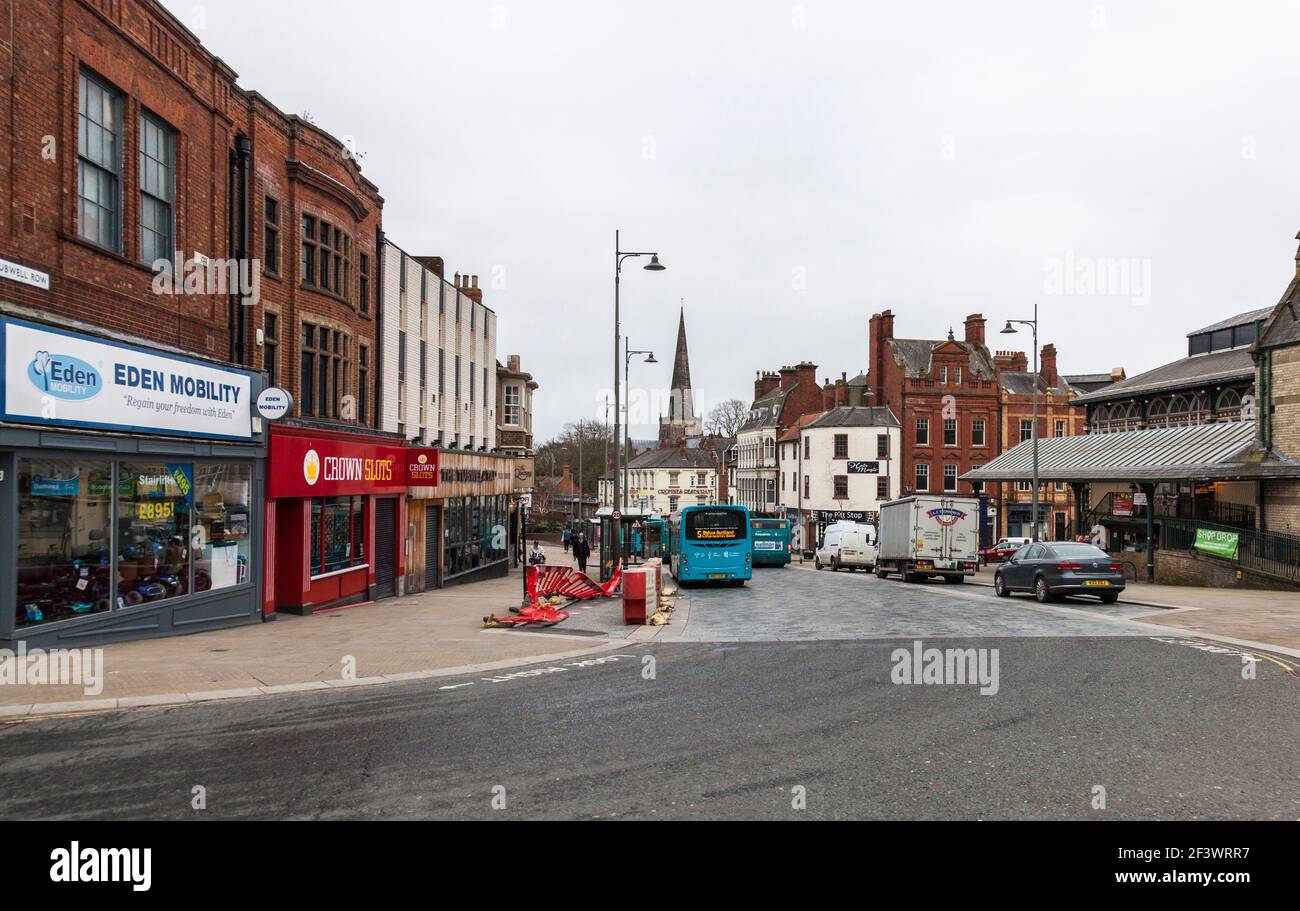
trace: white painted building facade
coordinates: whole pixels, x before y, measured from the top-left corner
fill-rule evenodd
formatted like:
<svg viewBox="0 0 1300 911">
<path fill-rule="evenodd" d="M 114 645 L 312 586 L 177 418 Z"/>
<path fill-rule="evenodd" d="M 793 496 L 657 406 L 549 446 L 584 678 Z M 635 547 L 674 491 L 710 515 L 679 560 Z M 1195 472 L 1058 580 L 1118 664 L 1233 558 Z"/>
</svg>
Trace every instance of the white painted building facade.
<svg viewBox="0 0 1300 911">
<path fill-rule="evenodd" d="M 497 406 L 496 313 L 481 303 L 476 277 L 456 275 L 454 282 L 445 280 L 424 261 L 408 255 L 393 243 L 384 242 L 381 324 L 382 345 L 382 430 L 400 434 L 423 445 L 486 452 L 497 450 Z"/>
<path fill-rule="evenodd" d="M 805 542 L 815 541 L 818 528 L 842 519 L 875 523 L 882 504 L 902 496 L 901 427 L 897 418 L 885 407 L 847 406 L 831 409 L 802 428 L 797 438 L 781 441 L 779 496 L 784 513 L 803 531 Z"/>
</svg>

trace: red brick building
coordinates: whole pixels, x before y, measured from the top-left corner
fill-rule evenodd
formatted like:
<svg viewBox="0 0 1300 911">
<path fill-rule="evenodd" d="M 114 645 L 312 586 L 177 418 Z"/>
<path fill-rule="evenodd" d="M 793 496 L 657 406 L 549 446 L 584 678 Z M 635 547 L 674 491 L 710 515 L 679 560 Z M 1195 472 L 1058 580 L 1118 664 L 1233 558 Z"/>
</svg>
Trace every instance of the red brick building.
<svg viewBox="0 0 1300 911">
<path fill-rule="evenodd" d="M 947 492 L 962 495 L 972 495 L 971 485 L 957 480 L 962 474 L 991 460 L 1000 452 L 998 436 L 1000 395 L 996 366 L 985 342 L 985 319 L 977 313 L 966 319 L 964 337 L 958 340 L 950 329 L 947 340 L 895 338 L 893 313 L 887 310 L 870 318 L 869 404 L 891 408 L 902 423 L 903 494 Z"/>
<path fill-rule="evenodd" d="M 106 352 L 94 382 L 112 386 L 115 360 L 150 357 L 203 376 L 229 374 L 240 391 L 236 437 L 144 418 L 108 424 L 84 413 L 56 440 L 9 407 L 0 421 L 0 468 L 19 481 L 0 507 L 16 509 L 26 530 L 0 545 L 0 602 L 8 607 L 16 584 L 19 615 L 0 614 L 0 641 L 56 642 L 64 635 L 134 638 L 173 631 L 172 608 L 187 630 L 258 619 L 266 608 L 322 602 L 314 580 L 338 563 L 318 498 L 267 500 L 265 478 L 276 473 L 274 441 L 249 411 L 266 373 L 297 400 L 287 423 L 306 424 L 323 447 L 363 449 L 393 442 L 375 434 L 380 392 L 378 320 L 382 199 L 337 138 L 236 84 L 237 75 L 155 0 L 4 0 L 0 18 L 15 23 L 1 63 L 0 118 L 10 139 L 0 165 L 0 316 L 32 340 L 65 333 L 69 344 Z M 401 575 L 401 540 L 388 541 L 385 491 L 350 490 L 346 561 L 370 572 L 347 597 L 375 596 L 375 562 L 387 557 Z M 178 481 L 184 508 L 133 507 L 123 492 L 146 482 L 158 499 Z M 71 586 L 77 567 L 98 566 L 91 586 Z M 55 521 L 67 521 L 66 535 L 44 535 L 53 506 Z M 206 521 L 204 543 L 187 552 L 185 541 Z M 94 401 L 120 406 L 118 388 Z M 239 553 L 221 561 L 212 554 L 228 545 Z M 300 456 L 291 472 L 310 476 Z M 260 572 L 265 562 L 277 566 L 273 579 Z"/>
<path fill-rule="evenodd" d="M 12 0 L 20 27 L 15 36 L 13 85 L 0 95 L 0 119 L 14 130 L 8 155 L 0 156 L 0 184 L 8 203 L 0 208 L 0 257 L 49 275 L 49 290 L 6 282 L 4 300 L 11 308 L 78 321 L 139 340 L 270 373 L 271 381 L 295 393 L 300 417 L 374 427 L 377 272 L 376 250 L 383 201 L 338 140 L 301 118 L 284 114 L 259 94 L 236 87 L 236 74 L 153 0 L 64 1 Z M 252 260 L 244 287 L 198 273 L 204 261 Z M 158 293 L 158 260 L 176 277 L 171 287 L 186 293 Z M 251 306 L 242 305 L 240 290 L 258 294 Z M 313 366 L 313 383 L 302 384 L 302 367 Z"/>
</svg>

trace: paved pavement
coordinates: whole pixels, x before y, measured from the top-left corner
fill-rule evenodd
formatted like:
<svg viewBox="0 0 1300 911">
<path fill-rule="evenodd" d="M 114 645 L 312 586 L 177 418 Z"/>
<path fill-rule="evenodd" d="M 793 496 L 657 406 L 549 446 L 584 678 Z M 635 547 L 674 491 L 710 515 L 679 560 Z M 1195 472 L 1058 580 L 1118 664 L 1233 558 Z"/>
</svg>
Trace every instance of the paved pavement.
<svg viewBox="0 0 1300 911">
<path fill-rule="evenodd" d="M 489 613 L 505 615 L 522 601 L 522 579 L 518 572 L 504 578 L 299 618 L 281 615 L 275 622 L 195 635 L 104 646 L 104 682 L 102 694 L 88 695 L 84 686 L 0 685 L 0 718 L 71 711 L 270 695 L 331 687 L 378 684 L 416 675 L 429 677 L 514 666 L 570 653 L 607 650 L 615 645 L 579 635 L 543 637 L 524 632 L 482 629 L 482 619 Z"/>
</svg>

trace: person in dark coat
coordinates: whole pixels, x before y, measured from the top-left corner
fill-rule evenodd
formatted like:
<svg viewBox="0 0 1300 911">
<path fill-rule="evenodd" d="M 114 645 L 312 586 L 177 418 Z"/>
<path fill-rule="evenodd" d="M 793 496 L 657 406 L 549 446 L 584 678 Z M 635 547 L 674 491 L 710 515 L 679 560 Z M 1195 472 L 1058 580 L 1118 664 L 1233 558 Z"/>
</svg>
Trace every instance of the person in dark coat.
<svg viewBox="0 0 1300 911">
<path fill-rule="evenodd" d="M 591 552 L 591 548 L 585 537 L 585 533 L 579 532 L 577 538 L 573 540 L 572 545 L 573 553 L 578 565 L 579 572 L 587 573 L 587 562 Z"/>
</svg>

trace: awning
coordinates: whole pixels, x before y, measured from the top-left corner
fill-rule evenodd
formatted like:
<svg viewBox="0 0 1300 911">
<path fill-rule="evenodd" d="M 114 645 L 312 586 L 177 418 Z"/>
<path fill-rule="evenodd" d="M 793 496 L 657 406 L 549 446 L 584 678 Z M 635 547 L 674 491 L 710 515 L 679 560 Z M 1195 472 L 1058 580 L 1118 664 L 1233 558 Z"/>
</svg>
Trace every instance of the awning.
<svg viewBox="0 0 1300 911">
<path fill-rule="evenodd" d="M 1058 482 L 1212 480 L 1256 480 L 1276 478 L 1300 478 L 1300 462 L 1284 460 L 1263 452 L 1256 442 L 1254 422 L 1244 421 L 1040 439 L 1038 443 L 1039 476 L 1042 481 Z M 980 468 L 962 475 L 962 480 L 976 482 L 1021 481 L 1033 478 L 1032 442 L 1026 441 Z"/>
</svg>

